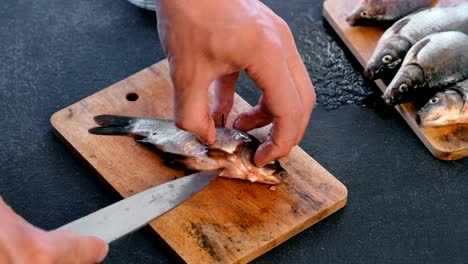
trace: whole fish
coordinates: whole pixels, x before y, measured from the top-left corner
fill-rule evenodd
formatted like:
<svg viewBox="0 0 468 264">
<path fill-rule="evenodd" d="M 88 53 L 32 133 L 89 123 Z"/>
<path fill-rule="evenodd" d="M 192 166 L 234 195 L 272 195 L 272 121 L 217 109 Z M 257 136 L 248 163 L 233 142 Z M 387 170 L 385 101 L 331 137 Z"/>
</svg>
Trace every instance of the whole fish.
<svg viewBox="0 0 468 264">
<path fill-rule="evenodd" d="M 361 4 L 354 9 L 346 18 L 346 20 L 351 26 L 364 25 L 372 25 L 378 23 L 391 23 L 411 13 L 424 8 L 429 7 L 433 4 L 434 0 L 364 0 Z"/>
<path fill-rule="evenodd" d="M 247 133 L 228 128 L 217 128 L 217 141 L 212 145 L 206 146 L 199 142 L 193 134 L 177 128 L 172 120 L 162 119 L 155 119 L 110 115 L 99 115 L 94 118 L 100 127 L 91 128 L 88 133 L 100 135 L 128 135 L 135 136 L 138 142 L 147 143 L 154 145 L 160 150 L 168 155 L 170 158 L 169 162 L 181 166 L 183 168 L 200 171 L 207 170 L 223 169 L 220 175 L 225 177 L 241 179 L 250 181 L 273 185 L 281 184 L 283 178 L 287 173 L 281 166 L 278 161 L 268 164 L 263 167 L 258 167 L 253 164 L 253 156 L 260 143 L 258 139 Z"/>
<path fill-rule="evenodd" d="M 468 2 L 466 2 L 446 7 L 435 7 L 421 11 L 403 18 L 386 30 L 378 42 L 376 47 L 364 70 L 364 74 L 367 78 L 374 79 L 379 79 L 385 76 L 392 75 L 400 66 L 410 48 L 423 38 L 434 33 L 448 31 L 460 31 L 468 34 Z"/>
<path fill-rule="evenodd" d="M 422 127 L 429 127 L 450 125 L 457 124 L 468 124 L 468 79 L 467 79 L 459 83 L 438 93 L 429 100 L 423 108 L 418 112 L 417 117 L 418 124 Z"/>
<path fill-rule="evenodd" d="M 391 82 L 387 87 L 384 93 L 383 98 L 387 104 L 392 105 L 403 103 L 413 100 L 418 93 L 426 93 L 452 85 L 464 79 L 468 78 L 468 35 L 461 32 L 452 31 L 436 33 L 424 38 L 411 48 L 405 58 L 401 67 Z"/>
</svg>

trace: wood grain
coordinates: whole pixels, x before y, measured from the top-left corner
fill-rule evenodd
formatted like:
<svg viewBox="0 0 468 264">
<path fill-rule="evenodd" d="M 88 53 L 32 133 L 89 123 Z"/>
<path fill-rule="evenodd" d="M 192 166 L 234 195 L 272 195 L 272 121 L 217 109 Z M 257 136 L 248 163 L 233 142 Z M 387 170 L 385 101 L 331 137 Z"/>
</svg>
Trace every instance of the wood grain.
<svg viewBox="0 0 468 264">
<path fill-rule="evenodd" d="M 178 207 L 152 222 L 151 227 L 188 263 L 245 263 L 257 257 L 346 205 L 347 191 L 344 185 L 340 182 L 301 149 L 297 147 L 288 156 L 280 161 L 290 175 L 276 190 L 270 190 L 269 186 L 237 180 L 218 178 L 212 184 Z M 150 149 L 125 136 L 98 136 L 88 134 L 87 129 L 96 126 L 92 117 L 99 114 L 114 114 L 161 118 L 171 118 L 173 111 L 173 88 L 169 79 L 167 62 L 163 61 L 139 72 L 128 78 L 55 113 L 51 118 L 51 122 L 57 134 L 108 182 L 117 192 L 126 197 L 183 175 L 184 172 L 165 167 L 157 154 Z M 233 113 L 227 121 L 229 126 L 234 115 L 251 107 L 236 94 Z M 254 131 L 257 137 L 264 138 L 267 133 L 266 128 Z M 139 98 L 135 101 L 129 101 L 125 98 L 132 93 Z"/>
<path fill-rule="evenodd" d="M 439 159 L 448 160 L 456 160 L 468 156 L 468 125 L 454 125 L 442 127 L 430 128 L 423 128 L 419 127 L 416 121 L 416 113 L 425 102 L 410 102 L 396 107 L 397 110 L 432 154 Z M 350 12 L 361 0 L 351 0 L 347 1 L 337 0 L 326 0 L 324 3 L 323 13 L 326 20 L 327 20 L 357 59 L 362 66 L 364 67 L 371 56 L 375 48 L 377 43 L 385 29 L 380 27 L 350 27 L 345 20 L 346 14 Z M 375 82 L 383 92 L 386 88 L 386 84 L 380 80 Z M 455 1 L 446 0 L 444 1 L 438 1 L 437 5 L 446 5 Z"/>
</svg>

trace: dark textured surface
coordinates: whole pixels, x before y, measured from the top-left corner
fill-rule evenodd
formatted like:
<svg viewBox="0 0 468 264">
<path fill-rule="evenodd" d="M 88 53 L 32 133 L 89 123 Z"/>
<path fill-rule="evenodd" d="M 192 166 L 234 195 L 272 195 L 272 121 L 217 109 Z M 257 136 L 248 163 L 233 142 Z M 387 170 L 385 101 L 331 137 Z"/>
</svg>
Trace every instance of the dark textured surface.
<svg viewBox="0 0 468 264">
<path fill-rule="evenodd" d="M 349 199 L 347 207 L 257 259 L 256 263 L 464 263 L 468 257 L 468 221 L 466 195 L 468 191 L 468 159 L 450 162 L 440 161 L 432 156 L 399 116 L 392 111 L 379 115 L 372 110 L 357 106 L 371 89 L 361 77 L 359 68 L 347 51 L 343 52 L 341 43 L 323 22 L 321 16 L 321 0 L 271 1 L 265 2 L 289 23 L 317 90 L 319 101 L 301 146 L 348 187 Z M 53 113 L 162 59 L 163 55 L 157 35 L 154 14 L 137 9 L 123 0 L 81 1 L 23 1 L 5 0 L 0 3 L 0 131 L 0 195 L 20 214 L 34 224 L 46 229 L 52 229 L 116 201 L 120 198 L 102 182 L 53 135 L 48 119 Z M 147 229 L 143 229 L 112 244 L 106 263 L 172 263 L 178 259 Z M 248 80 L 242 79 L 238 93 L 254 104 L 259 95 Z"/>
</svg>

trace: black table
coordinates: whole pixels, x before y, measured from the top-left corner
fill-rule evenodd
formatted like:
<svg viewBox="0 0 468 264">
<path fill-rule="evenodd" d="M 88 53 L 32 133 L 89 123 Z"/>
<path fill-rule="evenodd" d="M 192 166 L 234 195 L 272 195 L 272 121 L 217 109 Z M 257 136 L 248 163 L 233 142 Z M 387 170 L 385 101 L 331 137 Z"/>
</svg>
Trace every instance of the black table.
<svg viewBox="0 0 468 264">
<path fill-rule="evenodd" d="M 264 1 L 290 24 L 318 94 L 318 103 L 301 147 L 312 156 L 348 187 L 349 199 L 347 207 L 286 242 L 253 262 L 262 263 L 462 263 L 468 259 L 468 223 L 466 194 L 468 190 L 468 159 L 448 162 L 435 159 L 396 112 L 379 106 L 378 93 L 372 94 L 375 88 L 360 75 L 361 69 L 321 16 L 322 0 Z M 123 0 L 79 1 L 25 1 L 3 0 L 0 5 L 0 133 L 0 194 L 18 213 L 34 224 L 45 229 L 52 229 L 121 199 L 102 182 L 53 134 L 49 121 L 53 113 L 164 58 L 158 39 L 154 13 L 136 8 Z M 112 244 L 106 263 L 172 263 L 179 259 L 147 229 L 143 229 Z M 253 105 L 260 95 L 251 82 L 244 78 L 239 82 L 238 92 Z"/>
</svg>

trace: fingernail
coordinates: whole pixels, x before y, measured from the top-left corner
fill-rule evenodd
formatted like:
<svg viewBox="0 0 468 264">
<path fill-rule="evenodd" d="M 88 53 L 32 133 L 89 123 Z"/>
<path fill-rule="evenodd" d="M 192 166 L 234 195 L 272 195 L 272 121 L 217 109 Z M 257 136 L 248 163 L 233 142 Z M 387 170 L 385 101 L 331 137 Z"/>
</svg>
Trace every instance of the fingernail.
<svg viewBox="0 0 468 264">
<path fill-rule="evenodd" d="M 102 262 L 104 260 L 108 253 L 109 249 L 109 245 L 107 243 L 104 248 L 101 252 L 99 259 L 98 257 L 98 262 Z"/>
<path fill-rule="evenodd" d="M 233 128 L 238 129 L 239 129 L 240 123 L 239 125 L 240 121 L 240 117 L 241 116 L 237 117 L 233 123 Z"/>
<path fill-rule="evenodd" d="M 263 152 L 264 147 L 262 144 L 257 150 L 254 156 L 254 164 L 258 167 L 263 167 L 265 165 L 262 160 L 260 156 L 261 156 L 261 152 Z"/>
</svg>

